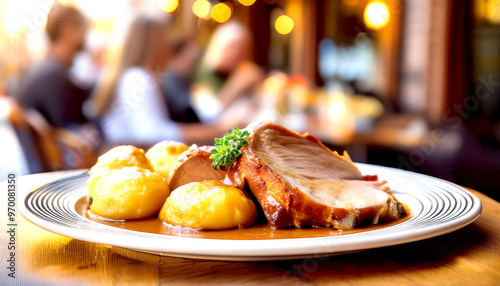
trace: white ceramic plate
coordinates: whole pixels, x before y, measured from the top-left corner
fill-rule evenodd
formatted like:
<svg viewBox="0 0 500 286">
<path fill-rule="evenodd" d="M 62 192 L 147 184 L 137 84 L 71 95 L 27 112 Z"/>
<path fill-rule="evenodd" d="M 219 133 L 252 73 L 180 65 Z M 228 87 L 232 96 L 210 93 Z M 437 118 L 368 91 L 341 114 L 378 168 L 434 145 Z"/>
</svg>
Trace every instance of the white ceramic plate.
<svg viewBox="0 0 500 286">
<path fill-rule="evenodd" d="M 72 238 L 142 251 L 177 257 L 245 261 L 292 259 L 333 255 L 399 244 L 426 239 L 454 231 L 473 222 L 481 214 L 481 203 L 479 199 L 461 187 L 446 181 L 428 176 L 390 168 L 364 164 L 357 164 L 364 175 L 377 174 L 381 180 L 387 180 L 389 187 L 395 191 L 395 196 L 410 208 L 412 213 L 411 218 L 401 223 L 386 227 L 369 231 L 330 237 L 279 239 L 259 240 L 234 240 L 190 238 L 133 231 L 110 226 L 92 221 L 78 214 L 75 208 L 76 202 L 86 195 L 85 182 L 88 175 L 84 174 L 68 177 L 43 186 L 26 195 L 20 209 L 23 216 L 35 224 L 50 231 Z"/>
</svg>

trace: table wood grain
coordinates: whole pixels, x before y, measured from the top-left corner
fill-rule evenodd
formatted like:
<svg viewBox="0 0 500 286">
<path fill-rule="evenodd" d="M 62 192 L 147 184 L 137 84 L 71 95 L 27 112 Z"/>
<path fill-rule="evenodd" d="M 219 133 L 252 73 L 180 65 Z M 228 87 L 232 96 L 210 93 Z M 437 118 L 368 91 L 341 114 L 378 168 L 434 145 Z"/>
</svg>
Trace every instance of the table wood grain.
<svg viewBox="0 0 500 286">
<path fill-rule="evenodd" d="M 6 262 L 7 255 L 6 210 L 6 195 L 0 196 L 1 254 L 0 285 L 162 285 L 166 284 L 197 285 L 201 284 L 220 285 L 252 285 L 256 284 L 277 285 L 478 285 L 500 285 L 500 203 L 474 190 L 469 190 L 480 199 L 483 205 L 482 215 L 472 224 L 455 232 L 427 240 L 344 255 L 287 261 L 259 262 L 230 262 L 195 260 L 153 255 L 116 247 L 76 240 L 49 232 L 31 223 L 18 214 L 16 279 L 7 277 Z M 50 173 L 18 178 L 18 187 L 32 189 L 42 184 L 73 173 Z M 5 195 L 6 183 L 1 182 L 0 189 Z"/>
</svg>

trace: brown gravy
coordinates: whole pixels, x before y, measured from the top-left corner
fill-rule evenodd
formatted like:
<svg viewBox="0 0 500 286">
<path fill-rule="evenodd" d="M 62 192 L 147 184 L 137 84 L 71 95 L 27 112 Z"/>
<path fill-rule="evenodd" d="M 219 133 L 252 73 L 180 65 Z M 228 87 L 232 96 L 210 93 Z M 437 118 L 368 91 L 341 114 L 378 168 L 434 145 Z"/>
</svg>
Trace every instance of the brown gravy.
<svg viewBox="0 0 500 286">
<path fill-rule="evenodd" d="M 331 227 L 309 228 L 303 228 L 299 229 L 295 228 L 278 229 L 274 229 L 266 225 L 254 225 L 250 227 L 225 230 L 197 230 L 186 228 L 175 227 L 165 224 L 156 217 L 141 220 L 117 221 L 100 219 L 88 214 L 89 204 L 86 197 L 82 197 L 75 205 L 77 212 L 84 217 L 93 221 L 119 228 L 136 231 L 158 234 L 169 235 L 193 238 L 221 239 L 238 240 L 284 239 L 293 238 L 307 238 L 331 236 L 343 235 L 356 233 L 370 231 L 398 224 L 408 220 L 411 216 L 410 210 L 405 204 L 404 206 L 407 214 L 406 217 L 398 220 L 377 225 L 373 225 L 362 227 L 347 231 L 336 230 Z"/>
</svg>

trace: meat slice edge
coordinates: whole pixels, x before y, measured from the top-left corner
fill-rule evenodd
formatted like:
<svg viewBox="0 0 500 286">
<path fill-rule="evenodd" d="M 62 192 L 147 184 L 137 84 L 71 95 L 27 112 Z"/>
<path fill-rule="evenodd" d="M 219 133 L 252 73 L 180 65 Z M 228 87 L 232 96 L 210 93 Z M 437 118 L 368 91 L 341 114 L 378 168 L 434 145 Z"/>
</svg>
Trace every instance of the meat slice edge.
<svg viewBox="0 0 500 286">
<path fill-rule="evenodd" d="M 242 156 L 229 172 L 232 181 L 244 181 L 255 196 L 262 207 L 270 225 L 275 227 L 300 226 L 332 226 L 339 229 L 351 229 L 364 221 L 371 220 L 372 223 L 377 223 L 381 220 L 392 220 L 404 215 L 404 208 L 395 198 L 385 191 L 386 187 L 384 182 L 371 182 L 363 181 L 363 177 L 355 165 L 346 154 L 341 156 L 325 147 L 317 138 L 308 134 L 302 135 L 272 123 L 267 123 L 257 128 L 249 138 L 249 144 L 242 149 Z"/>
<path fill-rule="evenodd" d="M 170 172 L 167 181 L 171 190 L 172 191 L 181 186 L 193 182 L 200 182 L 212 180 L 224 180 L 227 172 L 219 169 L 216 170 L 211 167 L 212 161 L 210 158 L 212 146 L 203 146 L 199 147 L 193 144 L 189 149 L 180 155 L 177 162 Z"/>
</svg>

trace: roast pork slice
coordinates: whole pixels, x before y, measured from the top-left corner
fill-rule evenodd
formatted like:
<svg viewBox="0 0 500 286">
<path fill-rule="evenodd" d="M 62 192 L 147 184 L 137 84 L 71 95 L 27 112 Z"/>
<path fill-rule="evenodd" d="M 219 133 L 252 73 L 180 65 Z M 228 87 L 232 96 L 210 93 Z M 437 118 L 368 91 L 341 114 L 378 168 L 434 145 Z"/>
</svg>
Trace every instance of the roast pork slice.
<svg viewBox="0 0 500 286">
<path fill-rule="evenodd" d="M 375 223 L 399 218 L 405 215 L 404 207 L 394 198 L 384 182 L 363 180 L 362 174 L 346 153 L 342 156 L 328 149 L 315 137 L 308 134 L 302 135 L 272 123 L 266 123 L 256 128 L 248 138 L 249 144 L 242 149 L 242 155 L 229 171 L 227 180 L 240 188 L 244 183 L 254 195 L 261 206 L 270 225 L 274 227 L 330 226 L 343 230 L 349 230 L 364 222 Z"/>
<path fill-rule="evenodd" d="M 180 155 L 179 154 L 178 160 L 171 171 L 167 180 L 170 188 L 172 191 L 181 186 L 193 182 L 202 182 L 212 180 L 224 180 L 227 172 L 219 169 L 214 170 L 211 165 L 213 161 L 209 158 L 211 154 L 211 146 L 203 146 L 199 147 L 193 144 L 189 149 Z"/>
</svg>

